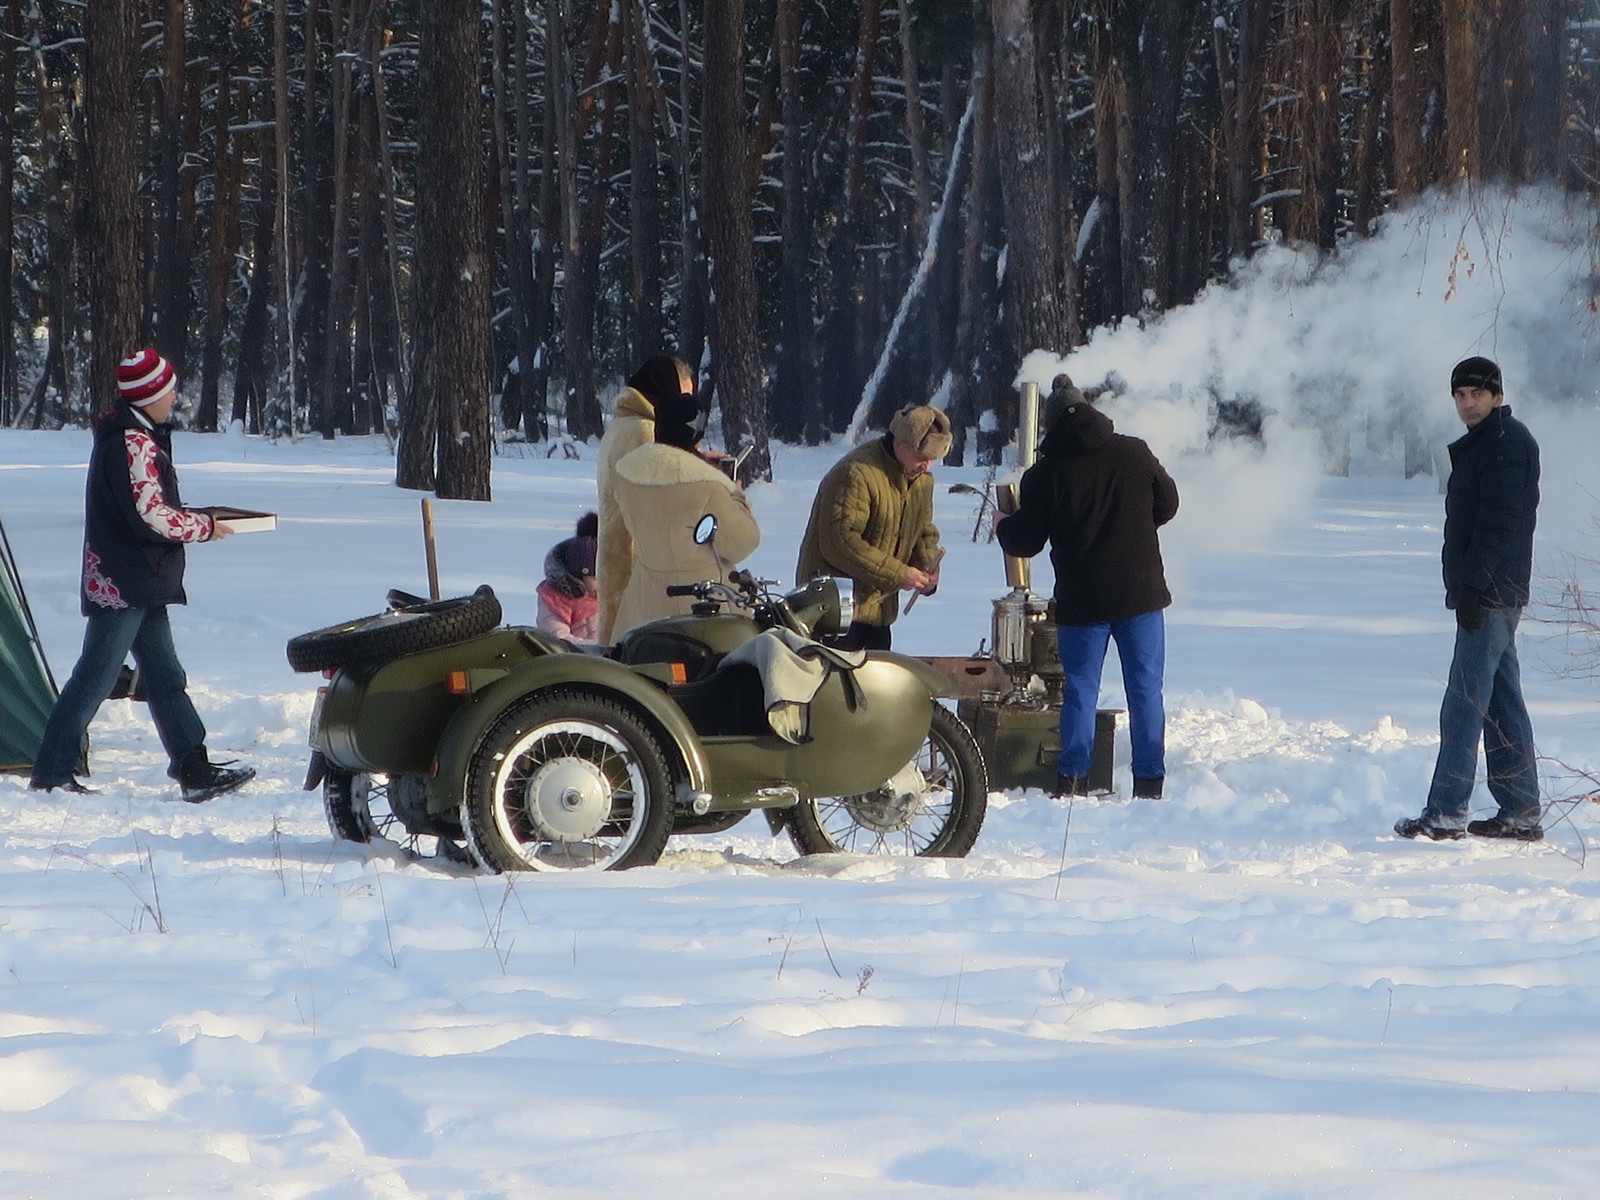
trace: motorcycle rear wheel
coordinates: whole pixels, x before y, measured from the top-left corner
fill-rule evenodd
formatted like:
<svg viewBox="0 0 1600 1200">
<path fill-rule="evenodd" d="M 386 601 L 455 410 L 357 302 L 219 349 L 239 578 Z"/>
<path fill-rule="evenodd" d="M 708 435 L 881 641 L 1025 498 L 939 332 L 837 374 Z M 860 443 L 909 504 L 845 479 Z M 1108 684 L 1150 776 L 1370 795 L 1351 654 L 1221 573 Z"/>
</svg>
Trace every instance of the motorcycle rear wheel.
<svg viewBox="0 0 1600 1200">
<path fill-rule="evenodd" d="M 825 797 L 802 802 L 789 812 L 789 830 L 793 841 L 802 854 L 846 853 L 934 857 L 964 857 L 973 848 L 986 814 L 988 786 L 986 767 L 981 751 L 966 725 L 952 711 L 936 703 L 928 736 L 908 767 L 876 791 L 857 796 Z M 916 791 L 902 789 L 920 784 Z"/>
<path fill-rule="evenodd" d="M 408 857 L 420 859 L 439 857 L 464 862 L 460 843 L 451 839 L 412 832 L 397 813 L 390 800 L 391 789 L 399 784 L 392 776 L 329 770 L 323 778 L 324 808 L 330 830 L 336 838 L 359 843 L 388 842 L 394 844 Z"/>
<path fill-rule="evenodd" d="M 460 817 L 472 852 L 481 864 L 494 870 L 573 871 L 617 870 L 656 863 L 665 848 L 672 824 L 671 786 L 666 757 L 655 735 L 633 711 L 613 699 L 590 692 L 564 689 L 539 693 L 513 704 L 484 735 L 470 761 Z"/>
</svg>

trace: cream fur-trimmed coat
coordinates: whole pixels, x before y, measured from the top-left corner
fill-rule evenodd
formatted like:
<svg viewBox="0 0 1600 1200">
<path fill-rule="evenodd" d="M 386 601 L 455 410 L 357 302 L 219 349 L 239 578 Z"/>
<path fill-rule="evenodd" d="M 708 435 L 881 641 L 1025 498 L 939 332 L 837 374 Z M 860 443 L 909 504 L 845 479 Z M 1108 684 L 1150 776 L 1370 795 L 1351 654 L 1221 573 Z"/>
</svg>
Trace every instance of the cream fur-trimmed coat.
<svg viewBox="0 0 1600 1200">
<path fill-rule="evenodd" d="M 637 625 L 666 616 L 690 613 L 693 597 L 667 597 L 666 586 L 723 578 L 758 546 L 760 533 L 745 493 L 720 470 L 693 453 L 672 446 L 651 442 L 629 452 L 616 463 L 612 485 L 620 519 L 633 543 L 633 563 L 615 618 L 612 641 Z M 693 528 L 706 513 L 714 514 L 718 523 L 714 549 L 694 544 Z"/>
<path fill-rule="evenodd" d="M 613 644 L 618 610 L 632 570 L 634 548 L 632 539 L 621 519 L 616 496 L 615 469 L 620 459 L 640 446 L 654 442 L 654 405 L 647 396 L 633 388 L 625 387 L 615 400 L 613 417 L 602 434 L 596 468 L 598 530 L 596 571 L 598 603 L 596 635 L 601 645 Z"/>
</svg>

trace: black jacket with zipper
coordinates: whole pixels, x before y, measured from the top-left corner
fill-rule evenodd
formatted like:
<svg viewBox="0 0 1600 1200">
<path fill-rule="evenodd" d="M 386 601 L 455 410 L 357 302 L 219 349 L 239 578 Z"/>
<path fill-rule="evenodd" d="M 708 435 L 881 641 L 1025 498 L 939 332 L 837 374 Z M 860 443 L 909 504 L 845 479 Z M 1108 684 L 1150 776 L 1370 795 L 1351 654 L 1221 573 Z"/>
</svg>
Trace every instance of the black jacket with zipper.
<svg viewBox="0 0 1600 1200">
<path fill-rule="evenodd" d="M 1533 540 L 1539 496 L 1539 447 L 1527 427 L 1513 417 L 1510 406 L 1502 405 L 1448 447 L 1452 468 L 1446 491 L 1442 569 L 1447 608 L 1456 609 L 1462 589 L 1478 589 L 1488 607 L 1521 607 L 1530 597 Z"/>
</svg>

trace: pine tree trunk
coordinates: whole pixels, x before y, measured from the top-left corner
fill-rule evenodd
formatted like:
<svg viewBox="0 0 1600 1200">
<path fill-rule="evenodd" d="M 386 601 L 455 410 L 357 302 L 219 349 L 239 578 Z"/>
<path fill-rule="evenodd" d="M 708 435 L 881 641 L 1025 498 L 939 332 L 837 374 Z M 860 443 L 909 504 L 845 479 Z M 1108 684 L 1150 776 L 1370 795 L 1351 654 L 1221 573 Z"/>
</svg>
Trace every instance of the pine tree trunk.
<svg viewBox="0 0 1600 1200">
<path fill-rule="evenodd" d="M 336 7 L 332 36 L 338 49 L 330 66 L 332 145 L 330 168 L 331 214 L 327 227 L 329 245 L 326 299 L 320 349 L 318 392 L 321 398 L 319 429 L 325 439 L 332 439 L 336 431 L 351 431 L 354 423 L 350 379 L 351 356 L 352 276 L 349 249 L 351 221 L 351 181 L 357 171 L 352 161 L 352 132 L 356 129 L 353 66 L 361 58 L 357 34 L 365 22 L 363 7 L 371 0 L 352 0 L 341 16 Z"/>
<path fill-rule="evenodd" d="M 201 350 L 201 385 L 195 425 L 202 430 L 213 431 L 218 427 L 220 379 L 228 317 L 227 297 L 239 235 L 238 202 L 238 157 L 231 129 L 233 119 L 234 73 L 233 32 L 229 10 L 221 9 L 213 26 L 211 49 L 215 64 L 213 123 L 213 191 L 209 226 L 206 303 Z"/>
<path fill-rule="evenodd" d="M 781 245 L 778 286 L 779 308 L 779 349 L 772 389 L 774 433 L 782 440 L 814 444 L 827 436 L 819 402 L 812 276 L 813 229 L 812 216 L 814 181 L 806 163 L 806 123 L 800 79 L 804 22 L 802 0 L 779 0 L 775 36 L 778 65 L 781 121 L 782 192 L 779 198 Z"/>
<path fill-rule="evenodd" d="M 708 0 L 705 6 L 704 171 L 703 201 L 712 268 L 713 364 L 716 394 L 720 402 L 726 446 L 730 451 L 750 447 L 747 478 L 771 478 L 753 255 L 754 238 L 749 199 L 751 182 L 744 94 L 744 0 Z"/>
<path fill-rule="evenodd" d="M 1299 97 L 1295 105 L 1296 156 L 1299 168 L 1299 194 L 1289 205 L 1289 237 L 1330 250 L 1334 247 L 1337 229 L 1339 183 L 1342 161 L 1339 125 L 1341 27 L 1345 4 L 1340 0 L 1299 0 L 1294 27 L 1291 34 Z"/>
<path fill-rule="evenodd" d="M 626 64 L 628 78 L 629 224 L 629 282 L 626 312 L 630 361 L 639 362 L 663 351 L 661 224 L 662 185 L 657 164 L 660 160 L 653 82 L 654 65 L 649 59 L 647 35 L 648 7 L 639 0 L 628 0 L 625 8 Z"/>
<path fill-rule="evenodd" d="M 156 347 L 173 363 L 181 380 L 187 377 L 189 294 L 190 223 L 183 219 L 186 93 L 187 89 L 185 0 L 164 0 L 163 57 L 159 107 L 159 157 L 156 213 L 157 255 L 155 275 Z"/>
<path fill-rule="evenodd" d="M 409 392 L 409 363 L 408 330 L 402 314 L 402 288 L 400 266 L 400 231 L 396 211 L 396 178 L 390 137 L 386 77 L 382 52 L 386 31 L 382 22 L 374 21 L 367 48 L 368 70 L 372 82 L 376 153 L 376 193 L 380 198 L 383 251 L 381 278 L 378 263 L 372 263 L 375 288 L 380 298 L 381 311 L 374 314 L 374 325 L 384 330 L 380 361 L 388 381 L 382 391 L 401 397 Z"/>
<path fill-rule="evenodd" d="M 838 152 L 842 160 L 842 183 L 828 249 L 831 284 L 823 317 L 822 376 L 831 382 L 823 401 L 829 403 L 829 426 L 835 429 L 849 419 L 854 407 L 848 400 L 866 379 L 868 367 L 865 331 L 864 268 L 859 250 L 864 222 L 864 178 L 872 81 L 874 77 L 880 8 L 876 0 L 865 0 L 860 6 L 856 54 L 848 93 L 844 141 Z"/>
<path fill-rule="evenodd" d="M 444 498 L 487 500 L 491 499 L 488 348 L 491 272 L 484 208 L 486 180 L 479 82 L 481 45 L 478 0 L 432 0 L 423 8 L 419 42 L 419 126 L 416 243 L 417 309 L 428 316 L 418 323 L 414 339 L 415 367 L 402 430 L 401 487 L 425 487 L 416 471 L 424 449 L 437 448 L 437 493 Z"/>
<path fill-rule="evenodd" d="M 1120 203 L 1124 313 L 1131 315 L 1162 311 L 1173 302 L 1171 262 L 1177 190 L 1179 101 L 1182 93 L 1186 49 L 1185 34 L 1194 14 L 1187 5 L 1158 0 L 1127 4 L 1113 31 L 1115 49 L 1126 81 L 1125 137 L 1120 138 Z"/>
<path fill-rule="evenodd" d="M 1527 168 L 1530 178 L 1556 180 L 1563 170 L 1562 138 L 1564 113 L 1567 99 L 1567 74 L 1563 69 L 1566 0 L 1528 0 L 1529 15 L 1530 77 L 1526 130 L 1526 142 L 1529 152 Z"/>
<path fill-rule="evenodd" d="M 529 326 L 536 359 L 523 367 L 525 431 L 529 438 L 547 439 L 550 435 L 548 396 L 552 371 L 551 345 L 555 329 L 556 266 L 558 243 L 556 234 L 560 226 L 560 197 L 555 161 L 558 114 L 553 93 L 547 84 L 540 130 L 539 174 L 537 197 L 537 221 L 529 220 L 533 238 L 533 311 Z M 517 7 L 522 27 L 518 33 L 522 65 L 518 69 L 519 79 L 528 79 L 527 57 L 530 32 L 526 26 L 524 6 L 519 3 Z"/>
<path fill-rule="evenodd" d="M 1239 5 L 1238 54 L 1237 72 L 1231 71 L 1225 29 L 1218 22 L 1220 0 L 1212 0 L 1224 132 L 1224 175 L 1226 180 L 1225 259 L 1249 256 L 1260 237 L 1259 218 L 1254 202 L 1259 191 L 1261 120 L 1269 0 L 1245 0 Z"/>
<path fill-rule="evenodd" d="M 15 257 L 12 241 L 14 225 L 14 176 L 17 112 L 17 49 L 21 44 L 21 25 L 17 4 L 6 4 L 0 15 L 0 39 L 5 44 L 0 53 L 0 287 L 7 298 L 13 296 Z M 17 416 L 17 355 L 15 306 L 9 302 L 5 306 L 4 324 L 0 326 L 0 426 L 10 426 Z"/>
<path fill-rule="evenodd" d="M 694 146 L 690 115 L 694 109 L 692 102 L 692 66 L 688 32 L 690 24 L 687 0 L 679 0 L 680 56 L 678 75 L 677 106 L 681 119 L 671 150 L 679 202 L 679 269 L 681 282 L 678 311 L 678 357 L 698 370 L 704 356 L 709 288 L 705 250 L 696 208 L 697 184 L 694 167 Z"/>
<path fill-rule="evenodd" d="M 1393 145 L 1393 179 L 1396 202 L 1403 203 L 1412 198 L 1421 190 L 1422 133 L 1422 95 L 1414 22 L 1414 0 L 1390 0 L 1391 84 L 1390 88 L 1391 134 Z"/>
<path fill-rule="evenodd" d="M 138 137 L 139 6 L 136 0 L 96 0 L 84 9 L 83 24 L 85 42 L 84 99 L 85 121 L 84 226 L 90 286 L 91 393 L 96 411 L 109 411 L 117 403 L 116 367 L 121 358 L 138 350 L 142 327 L 139 284 Z"/>
<path fill-rule="evenodd" d="M 1477 17 L 1478 0 L 1443 0 L 1445 59 L 1445 86 L 1446 104 L 1445 125 L 1447 177 L 1451 181 L 1479 177 L 1481 173 L 1478 118 L 1480 69 Z"/>
<path fill-rule="evenodd" d="M 571 23 L 565 0 L 550 0 L 550 74 L 555 82 L 558 109 L 557 148 L 560 174 L 562 247 L 561 309 L 564 339 L 568 432 L 580 440 L 599 435 L 604 423 L 599 398 L 594 341 L 600 279 L 601 244 L 616 98 L 615 78 L 620 57 L 620 26 L 614 6 L 594 12 L 587 63 L 580 72 L 570 55 Z"/>
<path fill-rule="evenodd" d="M 1037 69 L 1038 58 L 1027 0 L 989 0 L 994 33 L 999 175 L 1005 215 L 1007 262 L 1005 285 L 1013 356 L 1017 362 L 1037 348 L 1063 355 L 1070 347 L 1062 288 L 1068 268 L 1054 233 L 1056 219 L 1045 138 L 1043 105 Z"/>
</svg>

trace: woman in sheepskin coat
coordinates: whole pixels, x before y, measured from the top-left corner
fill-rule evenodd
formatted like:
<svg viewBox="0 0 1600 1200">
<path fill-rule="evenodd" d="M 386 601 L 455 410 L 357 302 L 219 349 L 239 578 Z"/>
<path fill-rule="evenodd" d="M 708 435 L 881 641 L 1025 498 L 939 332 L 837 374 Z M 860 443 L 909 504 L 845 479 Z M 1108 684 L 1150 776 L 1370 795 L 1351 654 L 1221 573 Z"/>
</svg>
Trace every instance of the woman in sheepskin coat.
<svg viewBox="0 0 1600 1200">
<path fill-rule="evenodd" d="M 627 584 L 622 593 L 613 631 L 616 638 L 643 622 L 691 612 L 693 597 L 667 597 L 667 586 L 722 578 L 759 545 L 760 532 L 743 489 L 693 449 L 699 435 L 689 426 L 695 413 L 691 396 L 682 399 L 689 419 L 680 419 L 671 402 L 656 402 L 656 441 L 631 451 L 617 462 L 612 482 L 620 518 L 631 538 L 635 556 Z M 714 548 L 694 544 L 693 528 L 708 512 L 718 519 Z"/>
<path fill-rule="evenodd" d="M 678 359 L 663 355 L 652 357 L 639 367 L 614 403 L 613 416 L 601 437 L 596 470 L 598 521 L 597 569 L 598 609 L 596 636 L 601 645 L 613 643 L 617 612 L 632 569 L 635 549 L 616 505 L 615 465 L 631 451 L 654 440 L 655 407 L 658 396 L 694 391 L 695 373 Z"/>
</svg>

